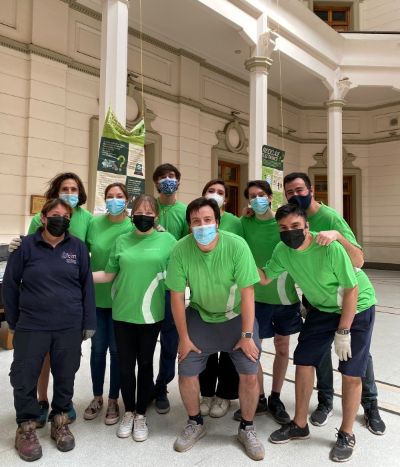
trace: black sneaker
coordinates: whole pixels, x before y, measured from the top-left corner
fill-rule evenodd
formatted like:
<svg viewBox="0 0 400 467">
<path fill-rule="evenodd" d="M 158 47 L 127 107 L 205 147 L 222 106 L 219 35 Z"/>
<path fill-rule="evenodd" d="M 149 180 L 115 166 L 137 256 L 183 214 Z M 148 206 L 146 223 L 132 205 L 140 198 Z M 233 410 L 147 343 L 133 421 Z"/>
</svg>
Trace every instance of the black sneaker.
<svg viewBox="0 0 400 467">
<path fill-rule="evenodd" d="M 376 435 L 383 435 L 386 430 L 386 426 L 382 419 L 381 419 L 378 407 L 377 400 L 371 402 L 370 408 L 364 410 L 364 416 L 367 428 L 371 432 Z"/>
<path fill-rule="evenodd" d="M 342 431 L 338 431 L 337 435 L 337 440 L 335 445 L 332 449 L 330 453 L 330 460 L 337 462 L 345 462 L 351 459 L 355 445 L 355 436 L 349 434 Z"/>
<path fill-rule="evenodd" d="M 283 403 L 280 399 L 281 398 L 272 398 L 272 396 L 268 396 L 268 409 L 271 414 L 277 423 L 283 425 L 290 423 L 291 419 L 288 413 L 286 412 L 285 407 Z"/>
<path fill-rule="evenodd" d="M 258 401 L 256 412 L 255 414 L 256 416 L 266 414 L 268 411 L 268 404 L 266 399 L 264 399 Z M 233 415 L 233 419 L 237 421 L 241 421 L 242 419 L 240 407 L 239 409 L 235 411 Z"/>
<path fill-rule="evenodd" d="M 292 420 L 289 424 L 283 425 L 280 429 L 275 431 L 270 435 L 269 439 L 272 443 L 277 444 L 281 444 L 289 442 L 291 440 L 300 439 L 300 440 L 304 439 L 308 439 L 310 437 L 310 433 L 309 428 L 307 423 L 303 429 L 294 423 Z"/>
<path fill-rule="evenodd" d="M 170 405 L 169 400 L 167 395 L 167 391 L 163 392 L 161 392 L 156 394 L 155 399 L 155 403 L 156 411 L 160 414 L 165 414 L 169 412 L 170 410 Z"/>
<path fill-rule="evenodd" d="M 310 423 L 314 425 L 315 426 L 324 426 L 327 422 L 328 418 L 332 416 L 332 407 L 326 406 L 325 404 L 319 403 L 316 409 L 314 410 L 309 418 Z"/>
</svg>

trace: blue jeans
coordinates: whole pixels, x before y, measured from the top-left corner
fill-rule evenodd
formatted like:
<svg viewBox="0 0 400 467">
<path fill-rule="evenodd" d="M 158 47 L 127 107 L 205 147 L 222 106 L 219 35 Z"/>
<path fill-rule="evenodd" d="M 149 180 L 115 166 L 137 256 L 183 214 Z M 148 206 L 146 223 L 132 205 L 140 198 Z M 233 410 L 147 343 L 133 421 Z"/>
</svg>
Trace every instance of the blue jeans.
<svg viewBox="0 0 400 467">
<path fill-rule="evenodd" d="M 175 378 L 175 370 L 176 360 L 179 338 L 173 318 L 171 307 L 170 292 L 167 290 L 165 297 L 165 318 L 161 325 L 160 340 L 161 348 L 159 364 L 159 372 L 156 380 L 155 391 L 156 393 L 164 393 L 168 384 Z"/>
<path fill-rule="evenodd" d="M 319 403 L 323 404 L 329 407 L 332 407 L 333 401 L 333 371 L 331 353 L 331 348 L 325 354 L 316 370 L 317 379 L 318 399 Z M 375 381 L 372 356 L 369 354 L 365 377 L 362 378 L 362 392 L 361 403 L 364 409 L 369 409 L 372 402 L 377 400 L 378 393 Z"/>
<path fill-rule="evenodd" d="M 110 352 L 110 380 L 109 399 L 118 399 L 120 386 L 118 358 L 112 318 L 112 310 L 109 308 L 96 308 L 97 322 L 97 330 L 92 340 L 90 363 L 93 389 L 94 396 L 103 396 L 103 390 L 104 380 L 105 374 L 107 350 Z"/>
</svg>

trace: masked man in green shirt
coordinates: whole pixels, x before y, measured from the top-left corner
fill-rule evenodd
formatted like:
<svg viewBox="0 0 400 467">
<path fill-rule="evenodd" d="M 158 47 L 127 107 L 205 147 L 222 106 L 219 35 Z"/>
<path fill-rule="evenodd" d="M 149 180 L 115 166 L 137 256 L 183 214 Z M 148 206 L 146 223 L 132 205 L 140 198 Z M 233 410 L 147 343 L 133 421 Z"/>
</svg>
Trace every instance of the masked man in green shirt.
<svg viewBox="0 0 400 467">
<path fill-rule="evenodd" d="M 361 268 L 364 262 L 364 258 L 362 250 L 347 222 L 333 209 L 328 206 L 319 203 L 315 200 L 313 190 L 309 177 L 303 172 L 287 174 L 284 179 L 284 186 L 286 197 L 290 203 L 298 203 L 306 212 L 311 232 L 317 232 L 316 242 L 325 247 L 336 240 L 345 248 L 354 268 Z M 318 406 L 310 416 L 310 422 L 316 426 L 326 425 L 328 417 L 332 415 L 333 397 L 334 392 L 333 385 L 333 375 L 331 353 L 329 348 L 317 369 Z M 366 425 L 370 432 L 377 435 L 383 435 L 386 429 L 385 423 L 380 416 L 377 399 L 378 395 L 374 374 L 372 356 L 369 354 L 366 374 L 362 381 L 362 394 L 361 403 L 363 407 Z"/>
<path fill-rule="evenodd" d="M 188 234 L 188 227 L 186 221 L 186 205 L 177 200 L 177 191 L 179 187 L 181 176 L 180 171 L 172 164 L 166 163 L 158 166 L 153 173 L 153 181 L 159 193 L 157 201 L 159 212 L 159 224 L 164 228 L 178 240 Z M 172 316 L 169 291 L 167 291 L 165 299 L 165 317 L 162 324 L 160 335 L 160 343 L 161 347 L 159 365 L 159 372 L 156 380 L 154 392 L 156 411 L 162 415 L 170 411 L 170 404 L 167 395 L 167 385 L 175 378 L 175 369 L 178 341 L 178 334 Z"/>
<path fill-rule="evenodd" d="M 166 285 L 171 291 L 172 310 L 179 336 L 178 360 L 179 382 L 180 391 L 189 419 L 184 429 L 175 441 L 174 449 L 180 452 L 188 451 L 206 433 L 200 412 L 199 389 L 199 375 L 205 368 L 209 356 L 219 351 L 228 352 L 239 374 L 240 382 L 239 391 L 242 419 L 239 426 L 238 439 L 243 445 L 248 456 L 256 461 L 264 458 L 264 448 L 257 437 L 253 423 L 253 419 L 257 406 L 259 391 L 257 376 L 260 347 L 257 323 L 255 319 L 253 285 L 259 281 L 257 270 L 252 254 L 244 239 L 229 232 L 218 230 L 220 219 L 220 212 L 216 200 L 202 197 L 191 202 L 187 208 L 186 219 L 193 233 L 180 240 L 172 252 L 167 271 Z M 185 289 L 187 285 L 190 289 L 190 306 L 185 311 Z"/>
<path fill-rule="evenodd" d="M 285 271 L 289 273 L 304 292 L 310 304 L 310 308 L 299 336 L 298 343 L 294 353 L 294 363 L 296 367 L 296 405 L 294 420 L 271 434 L 270 441 L 274 443 L 285 443 L 293 439 L 307 439 L 310 434 L 307 422 L 308 409 L 314 382 L 314 370 L 319 364 L 324 355 L 334 341 L 335 351 L 339 358 L 339 370 L 342 374 L 342 423 L 337 435 L 337 440 L 330 454 L 331 461 L 344 462 L 351 458 L 355 444 L 353 425 L 360 402 L 362 385 L 361 380 L 366 371 L 375 315 L 375 296 L 374 289 L 363 271 L 355 272 L 349 257 L 342 245 L 336 240 L 325 246 L 319 244 L 317 240 L 318 234 L 310 231 L 305 211 L 296 204 L 287 204 L 279 208 L 276 213 L 276 219 L 279 225 L 281 241 L 276 247 L 264 270 L 259 270 L 262 285 L 267 285 Z"/>
</svg>

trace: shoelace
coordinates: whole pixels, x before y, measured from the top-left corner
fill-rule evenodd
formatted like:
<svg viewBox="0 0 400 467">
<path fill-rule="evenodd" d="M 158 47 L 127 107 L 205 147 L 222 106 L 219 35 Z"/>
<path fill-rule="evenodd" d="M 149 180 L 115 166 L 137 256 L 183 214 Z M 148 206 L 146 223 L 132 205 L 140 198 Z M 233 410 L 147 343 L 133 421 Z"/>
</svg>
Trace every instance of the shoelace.
<svg viewBox="0 0 400 467">
<path fill-rule="evenodd" d="M 137 418 L 134 420 L 135 428 L 141 430 L 145 429 L 146 425 L 146 419 L 144 418 Z"/>
<path fill-rule="evenodd" d="M 245 432 L 247 440 L 248 440 L 250 444 L 254 445 L 258 445 L 259 443 L 258 439 L 257 438 L 255 430 L 246 430 Z"/>
<path fill-rule="evenodd" d="M 27 431 L 22 432 L 22 436 L 21 436 L 24 440 L 31 441 L 36 441 L 38 440 L 37 435 L 34 429 L 30 429 Z"/>
<path fill-rule="evenodd" d="M 97 399 L 93 399 L 89 405 L 89 409 L 95 410 L 96 411 L 100 409 L 102 405 Z"/>
<path fill-rule="evenodd" d="M 124 429 L 125 428 L 129 427 L 134 417 L 133 418 L 133 414 L 125 414 L 121 423 L 121 425 Z"/>
<path fill-rule="evenodd" d="M 191 424 L 189 424 L 185 426 L 182 436 L 185 439 L 189 439 L 191 435 L 192 435 L 195 433 L 197 425 Z"/>
<path fill-rule="evenodd" d="M 353 447 L 354 445 L 354 443 L 351 437 L 347 435 L 347 434 L 337 430 L 336 436 L 337 438 L 337 445 L 342 448 L 343 447 Z"/>
</svg>

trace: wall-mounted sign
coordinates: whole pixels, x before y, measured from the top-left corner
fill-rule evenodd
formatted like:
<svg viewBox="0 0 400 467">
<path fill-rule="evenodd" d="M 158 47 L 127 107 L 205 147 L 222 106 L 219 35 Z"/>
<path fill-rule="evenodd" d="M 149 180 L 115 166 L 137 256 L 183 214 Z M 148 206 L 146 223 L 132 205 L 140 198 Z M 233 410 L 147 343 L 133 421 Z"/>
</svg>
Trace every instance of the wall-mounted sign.
<svg viewBox="0 0 400 467">
<path fill-rule="evenodd" d="M 41 195 L 31 195 L 30 206 L 30 215 L 34 215 L 41 211 L 46 201 L 46 197 Z"/>
<path fill-rule="evenodd" d="M 262 179 L 267 181 L 270 185 L 273 192 L 273 197 L 272 208 L 274 211 L 286 201 L 284 201 L 283 186 L 283 162 L 285 154 L 285 151 L 266 145 L 262 145 Z"/>
</svg>

